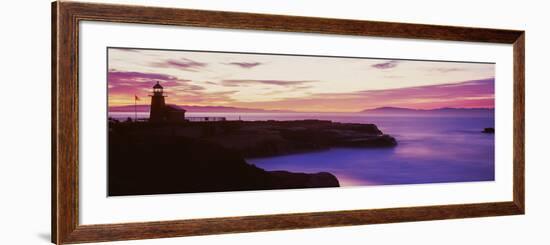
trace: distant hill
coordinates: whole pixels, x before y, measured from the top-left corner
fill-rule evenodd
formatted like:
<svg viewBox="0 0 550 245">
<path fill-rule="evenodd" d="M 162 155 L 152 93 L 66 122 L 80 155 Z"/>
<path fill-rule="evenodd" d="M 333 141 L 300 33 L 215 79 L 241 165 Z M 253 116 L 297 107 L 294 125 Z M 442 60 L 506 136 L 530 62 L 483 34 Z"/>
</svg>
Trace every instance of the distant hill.
<svg viewBox="0 0 550 245">
<path fill-rule="evenodd" d="M 359 113 L 372 114 L 400 114 L 398 115 L 406 114 L 417 115 L 432 114 L 430 115 L 439 114 L 448 114 L 458 115 L 462 114 L 467 115 L 477 114 L 475 115 L 485 114 L 489 115 L 490 114 L 494 114 L 494 108 L 449 108 L 427 109 L 415 109 L 395 107 L 379 107 L 381 108 L 370 109 L 366 109 L 359 112 Z"/>
<path fill-rule="evenodd" d="M 494 108 L 443 108 L 426 110 L 395 107 L 378 107 L 380 108 L 366 109 L 357 113 L 388 115 L 405 115 L 409 114 L 414 115 L 441 115 L 445 114 L 454 115 L 485 115 L 494 114 Z M 289 110 L 269 110 L 245 108 L 218 106 L 195 106 L 181 105 L 176 107 L 184 109 L 188 112 L 208 112 L 231 113 L 280 113 L 284 112 L 287 113 L 296 112 Z M 109 112 L 134 112 L 134 105 L 128 105 L 126 106 L 121 106 L 109 107 Z M 149 112 L 151 106 L 147 105 L 138 105 L 136 108 L 138 112 Z"/>
<path fill-rule="evenodd" d="M 215 106 L 193 106 L 181 105 L 176 107 L 184 109 L 188 112 L 235 112 L 247 113 L 257 112 L 255 113 L 262 112 L 291 112 L 293 111 L 273 110 L 264 110 L 260 109 L 242 108 L 233 107 Z M 121 106 L 109 107 L 109 112 L 132 112 L 136 109 L 139 112 L 150 112 L 150 105 L 138 105 L 135 109 L 133 105 L 128 105 L 126 106 Z"/>
<path fill-rule="evenodd" d="M 390 113 L 388 112 L 396 113 L 412 112 L 416 112 L 420 111 L 417 109 L 413 109 L 396 107 L 378 107 L 380 108 L 370 109 L 366 109 L 361 111 L 361 113 L 371 113 L 375 112 L 380 113 Z"/>
</svg>

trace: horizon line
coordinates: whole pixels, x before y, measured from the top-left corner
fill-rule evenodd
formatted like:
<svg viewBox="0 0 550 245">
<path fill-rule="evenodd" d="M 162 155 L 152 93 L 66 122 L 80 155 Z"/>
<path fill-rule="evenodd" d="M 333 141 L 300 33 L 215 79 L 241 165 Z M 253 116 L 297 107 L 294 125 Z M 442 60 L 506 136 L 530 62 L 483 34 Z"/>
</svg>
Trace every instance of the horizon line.
<svg viewBox="0 0 550 245">
<path fill-rule="evenodd" d="M 460 110 L 494 110 L 496 107 L 441 107 L 429 109 L 419 109 L 403 107 L 382 106 L 380 107 L 370 108 L 357 111 L 300 111 L 284 109 L 268 109 L 250 108 L 236 107 L 230 106 L 208 105 L 188 105 L 166 104 L 181 107 L 218 107 L 228 109 L 235 109 L 235 113 L 239 110 L 253 110 L 269 112 L 275 112 L 298 113 L 363 113 L 366 111 L 385 109 L 389 109 L 390 110 L 395 109 L 399 110 L 422 111 L 432 111 L 449 109 Z M 126 107 L 132 108 L 136 106 L 134 105 L 129 104 L 127 105 L 107 106 L 108 112 L 111 112 L 111 109 Z M 137 106 L 140 107 L 146 106 L 149 107 L 149 104 L 138 104 Z M 213 112 L 220 112 L 218 111 L 210 111 Z M 227 111 L 223 113 L 228 113 Z"/>
</svg>

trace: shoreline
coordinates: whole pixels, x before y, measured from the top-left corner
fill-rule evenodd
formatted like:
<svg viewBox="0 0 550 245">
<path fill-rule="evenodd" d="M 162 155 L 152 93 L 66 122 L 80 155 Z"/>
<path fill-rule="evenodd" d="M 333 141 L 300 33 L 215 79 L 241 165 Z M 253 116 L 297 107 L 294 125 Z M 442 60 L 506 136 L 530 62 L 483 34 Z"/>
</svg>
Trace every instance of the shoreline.
<svg viewBox="0 0 550 245">
<path fill-rule="evenodd" d="M 349 146 L 356 148 L 392 147 L 398 144 L 393 137 L 383 134 L 374 124 L 340 123 L 318 120 L 275 121 L 234 121 L 159 123 L 137 122 L 109 122 L 109 196 L 227 191 L 339 187 L 339 181 L 335 175 L 323 171 L 314 173 L 292 172 L 285 170 L 267 171 L 248 161 L 252 157 L 282 156 L 286 154 L 303 153 L 326 150 L 332 147 Z M 148 182 L 142 179 L 153 180 Z"/>
</svg>

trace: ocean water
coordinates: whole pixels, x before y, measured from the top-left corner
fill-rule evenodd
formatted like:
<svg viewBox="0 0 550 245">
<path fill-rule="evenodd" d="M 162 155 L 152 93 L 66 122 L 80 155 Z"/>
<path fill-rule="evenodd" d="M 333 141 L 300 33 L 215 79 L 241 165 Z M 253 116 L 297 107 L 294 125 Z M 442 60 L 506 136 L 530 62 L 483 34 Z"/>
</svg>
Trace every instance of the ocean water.
<svg viewBox="0 0 550 245">
<path fill-rule="evenodd" d="M 192 113 L 186 113 L 190 117 L 222 116 L 230 120 L 236 119 L 247 120 L 286 120 L 317 119 L 341 122 L 366 123 L 374 123 L 386 134 L 391 135 L 397 139 L 398 146 L 391 148 L 373 148 L 369 149 L 349 148 L 333 148 L 328 150 L 263 158 L 246 159 L 248 162 L 267 170 L 281 170 L 310 173 L 323 172 L 330 172 L 338 178 L 342 186 L 409 184 L 478 181 L 494 181 L 494 135 L 481 133 L 485 127 L 494 127 L 494 117 L 490 115 L 424 115 L 420 116 L 408 115 L 379 115 L 373 116 L 351 113 Z M 109 117 L 118 118 L 133 117 L 134 113 L 111 113 Z M 148 113 L 138 113 L 138 117 L 146 118 Z"/>
</svg>

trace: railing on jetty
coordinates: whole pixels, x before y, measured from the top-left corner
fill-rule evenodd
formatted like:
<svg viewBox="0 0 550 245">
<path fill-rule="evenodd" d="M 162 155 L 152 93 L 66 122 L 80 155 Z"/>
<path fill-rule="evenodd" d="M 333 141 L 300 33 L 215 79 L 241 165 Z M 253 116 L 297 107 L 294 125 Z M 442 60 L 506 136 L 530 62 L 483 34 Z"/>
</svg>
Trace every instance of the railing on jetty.
<svg viewBox="0 0 550 245">
<path fill-rule="evenodd" d="M 133 117 L 121 118 L 115 118 L 109 117 L 108 120 L 110 122 L 147 122 L 150 120 L 147 118 L 137 118 L 137 119 Z"/>
<path fill-rule="evenodd" d="M 179 122 L 215 122 L 226 121 L 228 120 L 224 117 L 184 117 L 186 118 L 182 121 Z M 126 118 L 108 118 L 109 122 L 118 122 L 122 123 L 135 122 L 149 122 L 149 118 L 139 118 L 135 119 L 130 117 Z"/>
<path fill-rule="evenodd" d="M 203 122 L 220 121 L 226 121 L 226 118 L 224 117 L 185 117 L 185 119 L 191 122 Z"/>
</svg>

